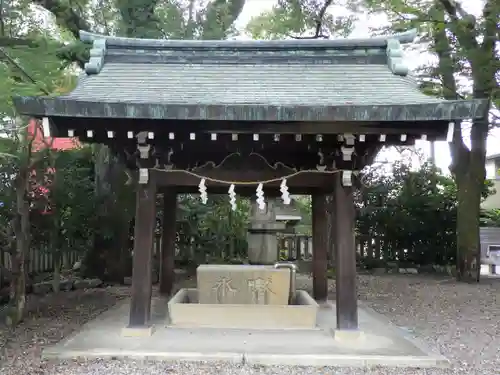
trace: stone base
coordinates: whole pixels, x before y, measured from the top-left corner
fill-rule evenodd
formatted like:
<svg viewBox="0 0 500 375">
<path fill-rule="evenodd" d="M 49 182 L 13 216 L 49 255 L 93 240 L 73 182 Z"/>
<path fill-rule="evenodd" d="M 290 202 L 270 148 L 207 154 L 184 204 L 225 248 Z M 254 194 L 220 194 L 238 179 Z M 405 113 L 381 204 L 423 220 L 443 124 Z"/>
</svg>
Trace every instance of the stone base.
<svg viewBox="0 0 500 375">
<path fill-rule="evenodd" d="M 153 326 L 149 325 L 151 326 L 137 327 L 128 327 L 122 328 L 121 332 L 121 336 L 124 337 L 148 337 L 152 336 L 154 329 L 153 331 Z"/>
<path fill-rule="evenodd" d="M 347 343 L 350 342 L 362 341 L 366 338 L 363 331 L 357 330 L 332 330 L 332 333 L 336 341 L 341 342 Z"/>
<path fill-rule="evenodd" d="M 286 330 L 274 329 L 270 330 L 212 329 L 178 329 L 164 326 L 163 322 L 167 319 L 167 311 L 163 298 L 153 298 L 151 309 L 155 333 L 151 337 L 141 338 L 123 338 L 120 333 L 130 313 L 130 303 L 123 303 L 104 312 L 70 336 L 52 345 L 45 346 L 42 351 L 42 358 L 47 359 L 72 360 L 76 358 L 84 360 L 97 359 L 124 359 L 141 361 L 148 360 L 195 362 L 209 362 L 216 367 L 222 363 L 255 366 L 268 365 L 317 366 L 316 370 L 298 370 L 288 369 L 287 374 L 299 373 L 322 374 L 336 372 L 325 370 L 324 366 L 360 367 L 359 372 L 347 369 L 343 371 L 339 368 L 338 373 L 366 373 L 366 367 L 382 366 L 424 368 L 429 367 L 446 367 L 450 364 L 445 358 L 435 353 L 403 331 L 395 327 L 384 317 L 360 305 L 360 328 L 366 336 L 365 342 L 349 344 L 336 341 L 330 333 L 332 327 L 336 327 L 335 306 L 329 311 L 325 309 L 318 309 L 318 325 L 317 329 L 295 330 Z M 392 373 L 397 374 L 407 373 L 404 369 L 392 371 L 381 369 L 370 372 L 380 374 Z M 408 372 L 422 374 L 427 371 L 416 369 Z M 428 370 L 428 373 L 450 373 Z M 280 320 L 285 313 L 281 312 Z M 267 373 L 274 372 L 271 368 Z"/>
</svg>

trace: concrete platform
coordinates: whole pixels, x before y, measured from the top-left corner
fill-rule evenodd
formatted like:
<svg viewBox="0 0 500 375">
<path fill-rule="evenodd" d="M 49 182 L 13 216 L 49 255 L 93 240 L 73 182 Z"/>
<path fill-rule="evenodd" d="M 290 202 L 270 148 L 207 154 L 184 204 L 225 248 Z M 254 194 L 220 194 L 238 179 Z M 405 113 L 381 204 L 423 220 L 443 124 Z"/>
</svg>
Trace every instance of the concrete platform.
<svg viewBox="0 0 500 375">
<path fill-rule="evenodd" d="M 81 331 L 51 347 L 44 348 L 42 356 L 46 358 L 127 358 L 178 361 L 221 361 L 262 365 L 338 366 L 359 367 L 385 366 L 396 367 L 446 367 L 450 364 L 444 357 L 427 349 L 421 344 L 408 336 L 407 332 L 390 324 L 386 318 L 365 307 L 361 306 L 359 314 L 360 327 L 363 331 L 363 338 L 357 341 L 334 339 L 332 331 L 336 324 L 334 303 L 322 305 L 318 313 L 318 328 L 309 330 L 255 330 L 200 328 L 169 328 L 164 325 L 167 314 L 167 300 L 155 299 L 152 306 L 154 331 L 151 337 L 125 337 L 121 335 L 122 329 L 127 323 L 129 308 L 128 303 L 124 303 L 102 314 L 94 320 L 83 326 Z"/>
</svg>

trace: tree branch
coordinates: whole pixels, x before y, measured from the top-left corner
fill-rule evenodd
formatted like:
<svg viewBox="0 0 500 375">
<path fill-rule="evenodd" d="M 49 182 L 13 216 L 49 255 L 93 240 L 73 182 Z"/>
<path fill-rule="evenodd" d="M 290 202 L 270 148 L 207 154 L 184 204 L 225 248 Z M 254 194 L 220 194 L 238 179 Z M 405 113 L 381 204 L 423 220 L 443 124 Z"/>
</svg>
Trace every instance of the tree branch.
<svg viewBox="0 0 500 375">
<path fill-rule="evenodd" d="M 226 35 L 227 31 L 240 15 L 247 0 L 215 0 L 207 5 L 206 18 L 203 24 L 202 31 L 202 39 L 223 39 Z"/>
<path fill-rule="evenodd" d="M 24 77 L 34 85 L 43 93 L 48 96 L 48 95 L 51 95 L 41 87 L 39 87 L 37 82 L 30 74 L 26 72 L 22 66 L 21 66 L 12 58 L 9 55 L 4 49 L 0 47 L 0 54 L 4 56 L 8 63 L 15 67 L 19 72 L 21 72 Z"/>
<path fill-rule="evenodd" d="M 467 57 L 471 60 L 473 60 L 474 54 L 474 50 L 478 47 L 478 43 L 476 39 L 476 21 L 475 17 L 464 10 L 459 3 L 454 0 L 439 0 L 439 2 L 453 22 L 448 23 L 450 30 L 455 34 L 460 44 L 471 54 Z"/>
<path fill-rule="evenodd" d="M 459 21 L 460 18 L 465 19 L 463 18 L 467 18 L 468 14 L 462 7 L 460 3 L 459 3 L 454 0 L 440 0 L 440 2 L 445 10 L 453 21 Z"/>
<path fill-rule="evenodd" d="M 323 26 L 323 22 L 326 12 L 331 5 L 333 1 L 334 0 L 325 0 L 324 4 L 323 5 L 318 14 L 316 22 L 315 34 L 316 38 L 320 38 L 321 30 Z"/>
<path fill-rule="evenodd" d="M 123 25 L 125 29 L 125 34 L 127 37 L 146 38 L 157 38 L 160 34 L 160 30 L 158 24 L 158 19 L 155 13 L 156 6 L 158 5 L 159 0 L 117 0 L 116 5 L 121 15 Z"/>
<path fill-rule="evenodd" d="M 67 45 L 53 41 L 54 45 L 56 48 L 56 54 L 58 58 L 72 63 L 76 61 L 82 69 L 88 57 L 90 46 L 87 45 L 78 41 Z M 41 48 L 42 44 L 40 40 L 22 38 L 0 37 L 0 50 L 3 47 L 18 47 Z M 8 63 L 11 63 L 10 59 Z"/>
<path fill-rule="evenodd" d="M 473 92 L 475 98 L 488 99 L 490 105 L 484 114 L 481 119 L 476 119 L 473 124 L 470 137 L 471 143 L 471 149 L 470 156 L 474 165 L 484 166 L 482 168 L 476 168 L 473 170 L 480 181 L 484 181 L 486 176 L 484 167 L 486 152 L 486 144 L 490 125 L 489 120 L 489 116 L 492 99 L 495 89 L 498 85 L 496 78 L 496 74 L 497 70 L 495 66 L 496 60 L 496 54 L 497 34 L 500 6 L 497 0 L 487 0 L 483 9 L 483 38 L 482 42 L 478 48 L 472 52 L 475 60 L 471 60 L 471 68 L 474 85 Z"/>
<path fill-rule="evenodd" d="M 92 26 L 79 14 L 72 8 L 72 2 L 69 2 L 57 0 L 32 0 L 34 4 L 42 7 L 53 14 L 56 19 L 56 23 L 61 27 L 70 31 L 73 36 L 78 40 L 80 30 L 90 31 Z"/>
<path fill-rule="evenodd" d="M 454 63 L 450 52 L 451 50 L 450 42 L 446 33 L 446 29 L 443 25 L 435 24 L 433 27 L 433 35 L 435 51 L 438 57 L 438 72 L 441 77 L 443 84 L 443 98 L 449 100 L 457 100 L 459 96 L 454 75 Z M 455 126 L 453 139 L 450 145 L 450 152 L 452 156 L 452 161 L 453 165 L 450 168 L 453 172 L 458 165 L 464 166 L 468 165 L 469 152 L 463 140 L 461 126 L 461 122 L 455 122 Z M 436 13 L 440 20 L 444 20 L 444 9 L 437 3 L 435 7 Z"/>
<path fill-rule="evenodd" d="M 438 20 L 427 17 L 418 16 L 414 18 L 409 17 L 402 13 L 398 11 L 394 10 L 392 10 L 396 15 L 404 21 L 412 23 L 425 23 L 438 24 L 442 24 L 446 25 L 449 23 L 445 20 Z"/>
<path fill-rule="evenodd" d="M 37 45 L 38 44 L 34 41 L 29 39 L 21 38 L 16 38 L 5 36 L 0 35 L 0 47 L 6 47 L 23 46 L 36 47 Z"/>
<path fill-rule="evenodd" d="M 184 35 L 185 39 L 193 39 L 194 35 L 195 26 L 195 22 L 194 18 L 195 14 L 195 0 L 189 0 L 188 13 L 186 22 L 185 26 Z"/>
<path fill-rule="evenodd" d="M 499 85 L 496 79 L 496 74 L 498 70 L 496 44 L 499 42 L 498 37 L 498 31 L 500 19 L 500 3 L 496 0 L 488 0 L 485 4 L 483 10 L 484 26 L 483 39 L 479 48 L 481 53 L 476 57 L 475 64 L 471 66 L 475 80 L 475 97 L 480 97 L 492 99 Z"/>
<path fill-rule="evenodd" d="M 4 0 L 0 0 L 0 38 L 4 36 L 5 36 L 5 23 L 3 15 L 4 13 Z"/>
<path fill-rule="evenodd" d="M 310 36 L 292 36 L 290 35 L 291 38 L 296 39 L 327 39 L 331 36 L 322 33 L 324 18 L 328 9 L 332 4 L 334 0 L 325 0 L 325 1 L 322 6 L 318 12 L 315 22 L 315 30 L 314 35 Z"/>
</svg>

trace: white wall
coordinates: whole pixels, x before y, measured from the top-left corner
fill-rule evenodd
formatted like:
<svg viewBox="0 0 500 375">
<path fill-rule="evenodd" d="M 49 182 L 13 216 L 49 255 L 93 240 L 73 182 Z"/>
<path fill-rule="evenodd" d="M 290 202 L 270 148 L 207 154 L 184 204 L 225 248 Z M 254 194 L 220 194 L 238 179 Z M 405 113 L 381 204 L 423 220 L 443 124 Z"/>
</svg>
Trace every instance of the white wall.
<svg viewBox="0 0 500 375">
<path fill-rule="evenodd" d="M 488 197 L 482 204 L 482 208 L 487 209 L 500 209 L 500 167 L 499 169 L 500 159 L 494 159 L 486 161 L 486 178 L 492 180 L 496 191 L 496 193 Z"/>
</svg>

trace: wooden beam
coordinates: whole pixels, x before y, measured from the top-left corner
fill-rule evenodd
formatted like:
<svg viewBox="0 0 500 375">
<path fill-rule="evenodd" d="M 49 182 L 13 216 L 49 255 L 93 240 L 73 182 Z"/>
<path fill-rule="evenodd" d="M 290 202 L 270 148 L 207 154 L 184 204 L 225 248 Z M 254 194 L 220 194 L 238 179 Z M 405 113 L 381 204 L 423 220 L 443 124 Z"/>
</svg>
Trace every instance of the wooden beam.
<svg viewBox="0 0 500 375">
<path fill-rule="evenodd" d="M 175 129 L 180 133 L 195 132 L 199 134 L 209 132 L 246 134 L 244 133 L 275 134 L 340 134 L 344 133 L 365 134 L 399 134 L 404 133 L 417 135 L 422 134 L 428 134 L 429 138 L 438 137 L 443 140 L 446 136 L 449 121 L 415 121 L 393 122 L 368 122 L 364 121 L 348 122 L 264 122 L 242 121 L 237 122 L 231 121 L 196 121 L 190 120 L 180 121 L 124 119 L 96 119 L 91 121 L 87 118 L 56 118 L 55 124 L 61 136 L 66 136 L 67 129 L 86 129 L 90 128 L 123 132 L 130 130 L 137 132 L 142 131 L 152 131 L 162 133 L 162 138 L 167 139 L 163 136 Z"/>
<path fill-rule="evenodd" d="M 186 173 L 180 172 L 167 172 L 159 170 L 150 170 L 149 175 L 155 177 L 157 186 L 161 191 L 164 189 L 170 189 L 178 194 L 199 194 L 199 179 L 191 176 L 186 177 Z M 307 174 L 301 175 L 299 181 L 287 180 L 287 184 L 290 194 L 299 195 L 307 195 L 319 193 L 323 193 L 332 194 L 334 187 L 333 178 L 332 174 L 322 174 L 314 173 L 313 176 Z M 228 195 L 229 184 L 206 182 L 209 194 L 215 194 Z M 255 197 L 257 185 L 237 185 L 236 188 L 237 197 Z M 281 181 L 264 185 L 264 189 L 265 197 L 281 197 L 282 193 L 280 190 Z M 240 174 L 235 174 L 235 171 L 225 171 L 229 173 L 223 173 L 224 177 L 237 177 L 232 180 L 247 176 Z M 132 180 L 136 179 L 138 175 L 138 170 L 128 170 L 129 175 Z M 259 172 L 262 179 L 269 175 L 265 173 Z M 203 173 L 203 175 L 210 175 L 210 173 Z M 189 183 L 185 186 L 183 182 Z M 258 177 L 257 171 L 254 171 Z"/>
<path fill-rule="evenodd" d="M 356 259 L 354 230 L 355 218 L 355 212 L 353 196 L 353 188 L 350 186 L 342 186 L 341 174 L 335 174 L 335 201 L 336 213 L 335 217 L 336 229 L 336 292 L 337 330 L 358 330 L 358 324 L 357 292 L 356 277 Z"/>
<path fill-rule="evenodd" d="M 175 250 L 176 228 L 177 195 L 177 193 L 171 189 L 163 189 L 163 211 L 162 234 L 161 259 L 160 268 L 160 294 L 167 296 L 171 295 L 173 288 L 175 275 L 174 271 L 175 265 Z"/>
<path fill-rule="evenodd" d="M 276 181 L 265 184 L 264 189 L 269 188 L 279 189 L 281 182 L 281 178 L 285 177 L 289 172 L 283 173 L 276 171 L 259 171 L 245 170 L 247 171 L 235 170 L 231 170 L 216 170 L 200 172 L 203 176 L 224 181 L 234 181 L 249 182 L 262 180 L 279 179 Z M 290 189 L 303 187 L 312 189 L 316 188 L 333 190 L 332 177 L 332 173 L 320 173 L 310 172 L 300 174 L 287 179 L 287 184 Z M 149 173 L 156 176 L 158 184 L 162 186 L 183 187 L 197 187 L 200 182 L 199 178 L 188 173 L 180 172 L 173 172 L 157 170 L 153 170 Z M 206 185 L 208 189 L 219 187 L 223 187 L 226 193 L 229 185 L 207 180 Z M 257 184 L 253 185 L 248 185 L 254 194 L 257 187 Z M 239 194 L 241 184 L 236 187 L 236 193 Z"/>
<path fill-rule="evenodd" d="M 155 212 L 156 196 L 156 184 L 150 176 L 148 184 L 140 184 L 137 186 L 136 201 L 136 214 L 135 219 L 134 242 L 133 264 L 131 301 L 129 323 L 129 328 L 146 327 L 150 325 L 152 286 L 152 255 L 154 231 L 156 222 Z"/>
<path fill-rule="evenodd" d="M 199 130 L 203 132 L 233 133 L 244 134 L 252 133 L 267 134 L 320 134 L 324 135 L 349 133 L 358 134 L 373 134 L 377 135 L 382 133 L 389 134 L 398 134 L 405 133 L 417 135 L 424 133 L 434 137 L 442 137 L 445 125 L 432 128 L 425 125 L 429 124 L 402 123 L 382 127 L 377 124 L 369 123 L 340 123 L 336 122 L 326 123 L 321 122 L 317 123 L 307 123 L 299 122 L 271 124 L 253 124 L 249 126 L 244 124 L 242 127 L 235 127 L 235 125 L 218 122 L 215 124 L 202 125 Z"/>
<path fill-rule="evenodd" d="M 327 257 L 328 249 L 327 222 L 327 215 L 326 196 L 323 194 L 314 194 L 312 197 L 312 218 L 313 240 L 313 257 L 312 261 L 313 279 L 313 295 L 316 300 L 321 301 L 326 301 L 328 296 L 328 284 L 327 271 L 328 261 Z"/>
<path fill-rule="evenodd" d="M 331 193 L 333 189 L 332 187 L 318 188 L 312 187 L 289 187 L 289 193 L 292 195 L 309 195 L 315 193 Z M 247 186 L 243 187 L 236 186 L 237 200 L 241 197 L 251 198 L 255 198 L 256 192 L 256 188 Z M 198 186 L 190 185 L 192 186 L 178 186 L 172 187 L 176 192 L 178 194 L 199 194 Z M 229 185 L 221 186 L 210 186 L 207 191 L 209 195 L 219 195 L 228 196 Z M 282 194 L 279 189 L 279 186 L 267 187 L 264 185 L 265 198 L 280 198 Z"/>
</svg>

